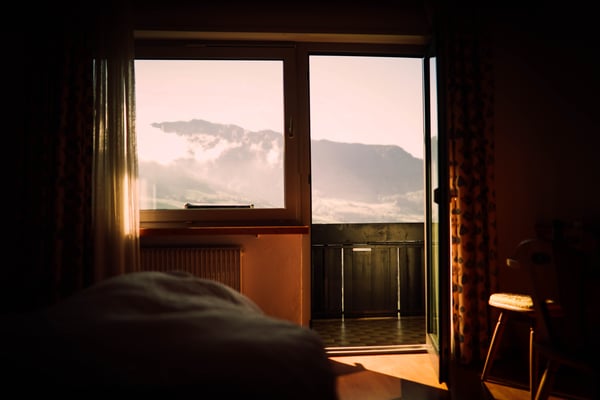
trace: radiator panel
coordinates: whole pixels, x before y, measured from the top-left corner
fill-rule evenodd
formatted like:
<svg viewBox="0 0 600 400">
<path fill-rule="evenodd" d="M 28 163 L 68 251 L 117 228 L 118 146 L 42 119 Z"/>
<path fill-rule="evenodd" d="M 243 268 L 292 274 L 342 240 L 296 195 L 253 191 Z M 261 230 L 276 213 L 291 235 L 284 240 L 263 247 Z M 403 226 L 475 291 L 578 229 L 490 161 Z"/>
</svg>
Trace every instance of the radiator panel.
<svg viewBox="0 0 600 400">
<path fill-rule="evenodd" d="M 238 291 L 241 291 L 241 248 L 237 247 L 143 247 L 141 250 L 141 269 L 145 271 L 181 271 L 190 273 L 202 278 L 214 280 L 229 286 Z"/>
</svg>

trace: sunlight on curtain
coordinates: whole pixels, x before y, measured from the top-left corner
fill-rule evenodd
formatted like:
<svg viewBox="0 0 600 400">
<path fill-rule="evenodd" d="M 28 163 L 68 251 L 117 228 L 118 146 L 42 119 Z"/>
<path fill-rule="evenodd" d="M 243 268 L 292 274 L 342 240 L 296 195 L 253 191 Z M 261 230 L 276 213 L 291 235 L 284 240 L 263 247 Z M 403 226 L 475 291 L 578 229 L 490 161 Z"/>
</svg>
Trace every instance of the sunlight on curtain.
<svg viewBox="0 0 600 400">
<path fill-rule="evenodd" d="M 496 234 L 496 205 L 494 185 L 494 159 L 492 74 L 490 61 L 491 57 L 488 39 L 478 34 L 462 32 L 453 36 L 452 46 L 448 46 L 448 58 L 451 65 L 447 78 L 452 84 L 446 93 L 449 146 L 449 167 L 450 191 L 453 195 L 450 203 L 451 227 L 452 284 L 454 352 L 463 364 L 484 360 L 490 339 L 488 297 L 497 285 Z"/>
<path fill-rule="evenodd" d="M 120 274 L 139 270 L 139 238 L 138 177 L 137 149 L 135 137 L 135 124 L 133 34 L 125 30 L 118 37 L 112 36 L 107 39 L 102 53 L 94 61 L 94 134 L 93 201 L 94 259 L 94 280 L 98 281 Z"/>
<path fill-rule="evenodd" d="M 442 7 L 439 11 L 442 18 L 437 22 L 440 33 L 440 55 L 444 61 L 441 73 L 445 88 L 444 99 L 445 113 L 444 117 L 448 148 L 451 244 L 452 350 L 453 357 L 463 364 L 477 364 L 485 358 L 490 339 L 490 316 L 488 298 L 497 286 L 497 258 L 496 206 L 494 164 L 494 108 L 492 40 L 484 9 L 472 9 L 468 7 Z"/>
</svg>

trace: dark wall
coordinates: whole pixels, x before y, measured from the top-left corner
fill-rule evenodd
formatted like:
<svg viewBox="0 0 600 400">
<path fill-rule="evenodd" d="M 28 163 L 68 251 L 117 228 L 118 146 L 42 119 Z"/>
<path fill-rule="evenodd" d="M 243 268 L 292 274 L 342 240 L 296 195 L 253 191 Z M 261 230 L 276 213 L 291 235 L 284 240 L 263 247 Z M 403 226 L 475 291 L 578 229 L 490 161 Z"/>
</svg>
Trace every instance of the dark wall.
<svg viewBox="0 0 600 400">
<path fill-rule="evenodd" d="M 425 33 L 430 31 L 430 22 L 423 0 L 397 1 L 386 0 L 382 1 L 304 1 L 298 2 L 224 1 L 214 2 L 172 1 L 159 3 L 134 0 L 132 10 L 135 15 L 137 29 L 171 29 L 217 31 L 284 32 L 342 33 L 385 33 L 406 34 Z"/>
<path fill-rule="evenodd" d="M 600 220 L 600 190 L 596 182 L 600 182 L 600 170 L 597 166 L 600 149 L 600 122 L 598 118 L 600 107 L 600 62 L 591 52 L 596 45 L 593 30 L 595 25 L 593 13 L 585 7 L 564 8 L 546 6 L 536 9 L 504 9 L 497 13 L 494 20 L 495 133 L 496 155 L 496 181 L 499 266 L 503 266 L 505 260 L 514 250 L 519 241 L 534 234 L 536 222 L 556 219 L 580 221 L 596 225 Z M 519 278 L 518 272 L 500 267 L 500 286 L 508 290 L 520 290 L 524 280 Z"/>
</svg>

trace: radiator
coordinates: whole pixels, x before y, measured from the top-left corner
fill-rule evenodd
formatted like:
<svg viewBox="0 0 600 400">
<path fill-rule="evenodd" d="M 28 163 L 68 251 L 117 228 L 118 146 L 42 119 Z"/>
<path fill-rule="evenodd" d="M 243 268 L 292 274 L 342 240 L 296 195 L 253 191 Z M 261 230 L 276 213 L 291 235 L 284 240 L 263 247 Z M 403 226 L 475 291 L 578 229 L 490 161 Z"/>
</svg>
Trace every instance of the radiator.
<svg viewBox="0 0 600 400">
<path fill-rule="evenodd" d="M 182 271 L 190 273 L 202 278 L 214 280 L 229 286 L 238 291 L 241 291 L 241 248 L 237 247 L 141 247 L 141 269 L 147 271 Z"/>
</svg>

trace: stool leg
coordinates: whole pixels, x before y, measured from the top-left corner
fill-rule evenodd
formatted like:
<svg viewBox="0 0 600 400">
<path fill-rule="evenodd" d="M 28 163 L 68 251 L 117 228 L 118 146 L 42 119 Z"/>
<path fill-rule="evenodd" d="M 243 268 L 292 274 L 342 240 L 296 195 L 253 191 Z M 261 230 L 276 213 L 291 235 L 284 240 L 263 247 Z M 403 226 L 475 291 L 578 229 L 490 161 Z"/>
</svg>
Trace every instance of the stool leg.
<svg viewBox="0 0 600 400">
<path fill-rule="evenodd" d="M 547 360 L 547 364 L 545 369 L 541 377 L 540 381 L 533 398 L 536 400 L 545 400 L 549 398 L 550 392 L 553 385 L 558 368 L 558 364 L 552 360 Z"/>
<path fill-rule="evenodd" d="M 535 384 L 537 376 L 537 361 L 536 354 L 534 354 L 534 327 L 530 325 L 529 349 L 529 386 L 531 398 L 533 400 L 535 397 L 536 389 Z"/>
<path fill-rule="evenodd" d="M 485 362 L 481 376 L 481 380 L 485 381 L 491 369 L 494 360 L 496 356 L 504 329 L 506 325 L 506 318 L 503 312 L 501 312 L 498 318 Z"/>
</svg>

